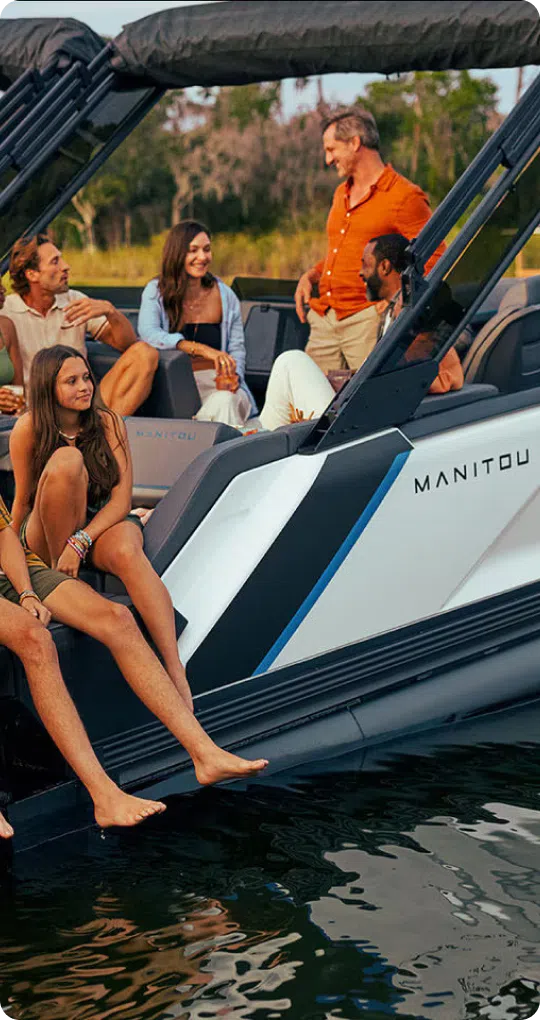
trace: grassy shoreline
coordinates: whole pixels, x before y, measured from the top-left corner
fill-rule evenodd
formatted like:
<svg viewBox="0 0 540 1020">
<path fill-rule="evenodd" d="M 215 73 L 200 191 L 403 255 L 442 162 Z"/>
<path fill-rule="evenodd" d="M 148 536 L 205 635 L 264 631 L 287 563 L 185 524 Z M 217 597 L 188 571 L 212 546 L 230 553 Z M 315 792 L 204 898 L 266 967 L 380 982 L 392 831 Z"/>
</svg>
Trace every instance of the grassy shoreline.
<svg viewBox="0 0 540 1020">
<path fill-rule="evenodd" d="M 213 271 L 228 283 L 236 276 L 253 276 L 277 278 L 297 278 L 305 269 L 324 256 L 326 240 L 323 230 L 303 230 L 291 235 L 275 232 L 256 237 L 244 234 L 225 234 L 213 236 Z M 154 237 L 148 246 L 121 247 L 104 251 L 89 252 L 75 249 L 65 249 L 64 254 L 71 268 L 71 278 L 75 286 L 143 286 L 158 273 L 163 246 L 166 237 L 165 233 Z"/>
<path fill-rule="evenodd" d="M 291 234 L 275 231 L 264 235 L 232 234 L 215 235 L 213 239 L 213 271 L 228 283 L 236 276 L 247 276 L 295 279 L 307 268 L 324 256 L 326 245 L 325 230 L 299 230 Z M 90 252 L 77 249 L 65 249 L 64 254 L 71 267 L 71 279 L 74 286 L 129 286 L 142 287 L 158 273 L 166 233 L 154 236 L 149 246 L 133 246 Z M 522 271 L 526 274 L 540 271 L 540 234 L 536 234 L 525 246 L 517 275 Z"/>
</svg>

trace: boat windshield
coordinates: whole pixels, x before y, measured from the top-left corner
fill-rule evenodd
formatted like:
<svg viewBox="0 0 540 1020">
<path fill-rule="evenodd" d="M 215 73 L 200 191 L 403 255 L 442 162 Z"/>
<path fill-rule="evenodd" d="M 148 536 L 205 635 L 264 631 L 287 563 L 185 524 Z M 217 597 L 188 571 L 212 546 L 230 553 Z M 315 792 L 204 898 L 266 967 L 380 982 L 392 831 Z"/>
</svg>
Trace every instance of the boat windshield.
<svg viewBox="0 0 540 1020">
<path fill-rule="evenodd" d="M 379 367 L 378 375 L 401 367 L 406 363 L 435 359 L 457 336 L 468 318 L 468 314 L 485 296 L 486 287 L 491 284 L 494 273 L 502 274 L 517 253 L 516 246 L 522 236 L 524 244 L 540 217 L 539 205 L 540 185 L 540 148 L 517 177 L 513 186 L 507 191 L 446 274 L 426 307 L 420 310 L 410 326 L 391 348 L 386 359 Z"/>
</svg>

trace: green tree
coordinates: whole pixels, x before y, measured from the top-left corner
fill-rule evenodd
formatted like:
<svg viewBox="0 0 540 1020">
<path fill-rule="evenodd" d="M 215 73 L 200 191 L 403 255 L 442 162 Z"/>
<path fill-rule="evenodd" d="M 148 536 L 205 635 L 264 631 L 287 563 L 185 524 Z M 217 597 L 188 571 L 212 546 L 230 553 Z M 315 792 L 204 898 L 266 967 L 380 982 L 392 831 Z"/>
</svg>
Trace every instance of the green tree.
<svg viewBox="0 0 540 1020">
<path fill-rule="evenodd" d="M 440 202 L 485 142 L 497 124 L 496 103 L 497 88 L 489 78 L 474 78 L 465 70 L 458 72 L 416 72 L 388 82 L 376 82 L 368 85 L 365 96 L 358 98 L 376 117 L 380 132 L 383 154 L 427 191 L 435 205 Z"/>
</svg>

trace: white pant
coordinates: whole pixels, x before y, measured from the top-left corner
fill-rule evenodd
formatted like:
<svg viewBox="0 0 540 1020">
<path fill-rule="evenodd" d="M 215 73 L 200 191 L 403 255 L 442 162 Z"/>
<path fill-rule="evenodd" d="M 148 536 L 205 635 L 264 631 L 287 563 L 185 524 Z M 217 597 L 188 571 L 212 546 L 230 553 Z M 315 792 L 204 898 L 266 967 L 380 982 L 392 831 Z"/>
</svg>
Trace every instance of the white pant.
<svg viewBox="0 0 540 1020">
<path fill-rule="evenodd" d="M 267 389 L 265 403 L 260 416 L 260 422 L 264 429 L 273 430 L 290 423 L 291 406 L 303 412 L 305 418 L 317 419 L 322 415 L 335 396 L 335 391 L 323 372 L 305 352 L 297 350 L 283 352 L 277 359 L 272 368 Z"/>
<path fill-rule="evenodd" d="M 217 390 L 215 384 L 216 371 L 213 369 L 194 372 L 194 376 L 201 400 L 201 407 L 195 416 L 196 420 L 220 422 L 240 429 L 247 422 L 251 409 L 251 403 L 247 394 L 240 388 L 234 393 L 224 390 Z"/>
</svg>

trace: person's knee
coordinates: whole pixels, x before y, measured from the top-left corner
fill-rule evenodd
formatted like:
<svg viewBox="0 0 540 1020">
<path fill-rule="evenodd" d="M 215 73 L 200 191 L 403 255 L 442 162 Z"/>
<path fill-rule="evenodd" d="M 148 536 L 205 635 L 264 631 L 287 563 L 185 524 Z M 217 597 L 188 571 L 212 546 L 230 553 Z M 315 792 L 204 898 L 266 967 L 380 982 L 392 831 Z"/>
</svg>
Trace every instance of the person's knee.
<svg viewBox="0 0 540 1020">
<path fill-rule="evenodd" d="M 281 353 L 276 359 L 273 367 L 277 370 L 300 371 L 305 370 L 311 361 L 309 356 L 304 350 L 290 350 Z"/>
<path fill-rule="evenodd" d="M 140 542 L 136 538 L 132 539 L 128 536 L 119 539 L 109 551 L 107 557 L 109 571 L 114 574 L 120 577 L 129 571 L 137 568 L 137 563 L 140 557 L 144 555 Z M 134 526 L 128 523 L 125 526 L 130 529 Z"/>
<path fill-rule="evenodd" d="M 94 636 L 108 645 L 114 644 L 115 640 L 119 638 L 131 640 L 138 630 L 135 620 L 129 608 L 122 604 L 101 597 L 99 608 L 97 606 L 93 616 L 93 621 L 95 628 Z"/>
<path fill-rule="evenodd" d="M 25 666 L 32 666 L 41 667 L 45 663 L 56 658 L 55 646 L 50 632 L 39 621 L 28 614 L 28 619 L 22 629 L 20 647 L 16 649 L 16 653 Z"/>
<path fill-rule="evenodd" d="M 43 472 L 43 482 L 53 482 L 64 481 L 68 482 L 70 487 L 75 487 L 80 483 L 88 484 L 88 474 L 82 452 L 74 447 L 62 447 L 55 451 L 49 459 Z"/>
<path fill-rule="evenodd" d="M 47 478 L 69 478 L 70 481 L 75 481 L 86 476 L 87 474 L 82 453 L 79 449 L 72 447 L 61 447 L 52 454 L 44 470 L 44 476 Z"/>
<path fill-rule="evenodd" d="M 132 362 L 136 364 L 139 372 L 153 377 L 157 369 L 159 362 L 159 354 L 158 350 L 145 342 L 141 340 L 132 346 L 129 350 Z"/>
</svg>

